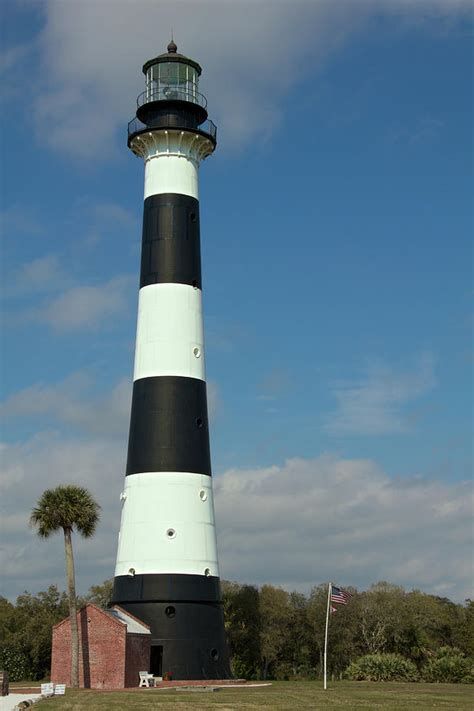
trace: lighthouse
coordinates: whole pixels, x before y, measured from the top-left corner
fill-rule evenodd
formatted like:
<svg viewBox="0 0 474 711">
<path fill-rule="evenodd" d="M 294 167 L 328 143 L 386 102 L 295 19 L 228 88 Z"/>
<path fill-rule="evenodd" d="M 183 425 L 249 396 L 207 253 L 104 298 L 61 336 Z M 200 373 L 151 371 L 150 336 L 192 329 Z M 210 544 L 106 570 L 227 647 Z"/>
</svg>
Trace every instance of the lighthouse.
<svg viewBox="0 0 474 711">
<path fill-rule="evenodd" d="M 151 651 L 149 671 L 158 677 L 169 671 L 173 679 L 218 679 L 231 677 L 225 638 L 217 552 L 210 455 L 203 328 L 198 175 L 200 162 L 212 154 L 216 146 L 216 126 L 208 119 L 206 98 L 198 91 L 201 68 L 197 62 L 177 52 L 177 45 L 171 40 L 166 52 L 144 63 L 145 91 L 138 97 L 136 115 L 128 125 L 128 146 L 145 164 L 142 246 L 133 390 L 125 483 L 121 494 L 122 512 L 112 601 L 151 627 Z"/>
</svg>

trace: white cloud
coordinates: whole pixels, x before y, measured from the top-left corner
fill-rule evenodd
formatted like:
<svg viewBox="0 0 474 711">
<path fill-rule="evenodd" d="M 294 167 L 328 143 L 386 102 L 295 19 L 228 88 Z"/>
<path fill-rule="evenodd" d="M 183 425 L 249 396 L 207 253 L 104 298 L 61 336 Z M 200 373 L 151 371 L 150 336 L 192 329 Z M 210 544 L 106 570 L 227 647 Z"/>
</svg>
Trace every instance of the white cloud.
<svg viewBox="0 0 474 711">
<path fill-rule="evenodd" d="M 55 298 L 51 300 L 42 307 L 30 312 L 30 317 L 47 324 L 55 330 L 65 332 L 77 330 L 94 330 L 100 326 L 112 327 L 117 316 L 128 315 L 131 303 L 133 303 L 132 290 L 136 285 L 136 279 L 128 276 L 119 276 L 112 279 L 100 286 L 81 285 L 71 287 Z"/>
<path fill-rule="evenodd" d="M 410 417 L 405 407 L 418 398 L 432 390 L 436 383 L 433 356 L 428 353 L 420 357 L 415 365 L 410 371 L 396 372 L 393 368 L 381 363 L 371 365 L 365 377 L 353 382 L 338 382 L 334 384 L 334 395 L 337 401 L 337 408 L 329 417 L 326 424 L 326 430 L 332 434 L 363 435 L 380 435 L 403 432 L 409 428 Z"/>
<path fill-rule="evenodd" d="M 202 0 L 199 4 L 189 0 L 173 3 L 157 0 L 124 1 L 84 0 L 80 3 L 66 3 L 61 0 L 50 0 L 46 6 L 46 23 L 40 39 L 43 85 L 35 105 L 38 136 L 52 147 L 70 155 L 102 159 L 114 150 L 114 132 L 132 118 L 134 98 L 144 88 L 140 69 L 144 61 L 164 51 L 173 28 L 180 51 L 199 60 L 205 70 L 201 89 L 208 95 L 211 115 L 219 125 L 221 146 L 239 146 L 253 138 L 266 139 L 280 120 L 282 99 L 291 88 L 311 80 L 327 58 L 382 10 L 380 2 L 373 0 L 320 0 L 316 2 L 259 0 L 241 0 L 237 3 Z M 469 2 L 438 0 L 415 1 L 386 0 L 383 11 L 409 22 L 438 22 L 468 10 Z"/>
<path fill-rule="evenodd" d="M 307 592 L 313 584 L 330 579 L 364 588 L 379 578 L 461 600 L 470 594 L 472 489 L 470 482 L 444 483 L 414 477 L 392 480 L 372 461 L 323 456 L 313 460 L 289 459 L 284 465 L 249 470 L 234 468 L 214 478 L 221 577 L 260 584 L 267 582 Z M 34 592 L 45 588 L 53 581 L 64 587 L 63 543 L 60 536 L 46 542 L 37 539 L 27 525 L 30 510 L 45 488 L 68 482 L 87 486 L 102 506 L 102 521 L 93 542 L 76 540 L 78 587 L 83 591 L 113 574 L 120 514 L 119 503 L 126 458 L 126 436 L 92 435 L 88 439 L 60 437 L 53 432 L 42 433 L 23 443 L 3 445 L 2 503 L 4 508 L 2 567 L 5 572 L 2 594 L 14 596 L 26 588 Z"/>
<path fill-rule="evenodd" d="M 102 507 L 101 522 L 94 542 L 75 540 L 76 563 L 79 584 L 82 591 L 112 574 L 119 523 L 119 494 L 122 487 L 126 455 L 124 438 L 91 438 L 87 441 L 60 437 L 53 432 L 41 433 L 23 443 L 2 446 L 2 460 L 1 496 L 2 504 L 2 540 L 0 552 L 3 573 L 1 594 L 16 595 L 26 589 L 36 593 L 54 582 L 64 589 L 65 585 L 63 539 L 58 534 L 49 541 L 38 540 L 28 525 L 30 512 L 44 489 L 66 483 L 73 483 L 87 487 Z"/>
<path fill-rule="evenodd" d="M 14 417 L 39 418 L 44 422 L 44 416 L 49 415 L 53 421 L 74 426 L 77 431 L 97 435 L 118 435 L 126 439 L 130 412 L 131 394 L 131 377 L 121 379 L 109 392 L 96 394 L 97 384 L 86 372 L 78 372 L 55 384 L 46 384 L 37 383 L 14 394 L 0 406 L 0 416 L 10 419 Z"/>
<path fill-rule="evenodd" d="M 36 258 L 22 265 L 14 275 L 8 287 L 7 292 L 13 296 L 40 292 L 45 291 L 57 290 L 64 286 L 66 276 L 63 272 L 57 255 L 52 254 Z"/>
<path fill-rule="evenodd" d="M 107 202 L 109 203 L 99 203 L 93 206 L 92 211 L 97 220 L 108 222 L 117 223 L 125 227 L 136 227 L 137 223 L 137 220 L 134 214 L 133 214 L 122 206 L 116 203 Z"/>
<path fill-rule="evenodd" d="M 218 542 L 223 577 L 259 583 L 269 582 L 307 591 L 313 584 L 330 579 L 364 588 L 378 579 L 385 579 L 411 588 L 418 587 L 429 592 L 443 588 L 449 596 L 460 599 L 470 594 L 472 488 L 469 482 L 448 484 L 414 477 L 392 480 L 370 460 L 345 460 L 324 456 L 313 460 L 293 459 L 280 466 L 250 470 L 229 470 L 215 480 L 217 513 L 220 535 Z"/>
<path fill-rule="evenodd" d="M 206 385 L 208 410 L 210 420 L 214 420 L 218 414 L 221 409 L 222 405 L 221 396 L 219 388 L 217 382 L 212 380 L 208 380 Z"/>
</svg>

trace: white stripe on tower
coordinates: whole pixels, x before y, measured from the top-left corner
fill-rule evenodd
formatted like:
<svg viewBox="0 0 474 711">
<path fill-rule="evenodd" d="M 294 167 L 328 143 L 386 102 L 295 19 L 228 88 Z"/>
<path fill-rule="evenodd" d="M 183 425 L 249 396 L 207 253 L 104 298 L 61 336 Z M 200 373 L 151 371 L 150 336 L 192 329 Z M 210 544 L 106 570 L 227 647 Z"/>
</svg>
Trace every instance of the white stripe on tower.
<svg viewBox="0 0 474 711">
<path fill-rule="evenodd" d="M 134 381 L 147 377 L 170 375 L 197 378 L 204 381 L 205 377 L 202 308 L 202 294 L 200 289 L 189 285 L 169 283 L 147 285 L 140 289 L 139 300 L 135 358 Z"/>
<path fill-rule="evenodd" d="M 188 195 L 198 199 L 198 165 L 194 157 L 179 154 L 183 140 L 184 133 L 172 133 L 168 132 L 157 138 L 154 133 L 153 149 L 160 146 L 167 138 L 167 145 L 163 145 L 167 161 L 155 160 L 159 155 L 150 155 L 146 158 L 144 195 L 145 199 L 149 196 L 166 192 Z M 188 145 L 192 142 L 186 137 L 183 142 Z M 170 153 L 169 144 L 171 140 L 171 150 L 176 152 Z M 167 190 L 163 189 L 166 184 Z"/>
</svg>

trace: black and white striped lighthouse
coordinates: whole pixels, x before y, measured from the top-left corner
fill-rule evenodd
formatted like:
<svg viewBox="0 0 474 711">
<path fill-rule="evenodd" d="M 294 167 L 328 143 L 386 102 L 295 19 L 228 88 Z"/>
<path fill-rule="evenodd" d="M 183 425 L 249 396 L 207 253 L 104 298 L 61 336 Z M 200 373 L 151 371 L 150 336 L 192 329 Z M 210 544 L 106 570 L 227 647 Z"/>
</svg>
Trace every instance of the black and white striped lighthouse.
<svg viewBox="0 0 474 711">
<path fill-rule="evenodd" d="M 172 40 L 165 53 L 145 63 L 146 90 L 138 97 L 136 116 L 128 126 L 128 147 L 145 161 L 145 183 L 140 285 L 132 404 L 128 454 L 113 595 L 113 601 L 151 626 L 152 646 L 149 671 L 159 676 L 169 671 L 175 679 L 219 679 L 231 676 L 225 639 L 218 566 L 210 458 L 202 310 L 198 184 L 199 163 L 216 148 L 216 127 L 208 118 L 205 98 L 198 90 L 200 64 L 180 54 Z"/>
</svg>

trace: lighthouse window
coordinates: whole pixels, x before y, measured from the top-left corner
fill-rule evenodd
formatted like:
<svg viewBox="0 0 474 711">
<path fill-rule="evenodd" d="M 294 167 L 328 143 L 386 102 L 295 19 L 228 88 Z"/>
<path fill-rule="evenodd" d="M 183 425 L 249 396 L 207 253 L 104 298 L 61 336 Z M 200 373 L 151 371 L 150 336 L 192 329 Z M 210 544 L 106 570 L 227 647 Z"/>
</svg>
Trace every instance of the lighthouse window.
<svg viewBox="0 0 474 711">
<path fill-rule="evenodd" d="M 183 85 L 187 82 L 188 78 L 188 65 L 184 64 L 178 64 L 178 76 L 179 84 L 183 84 Z"/>
<path fill-rule="evenodd" d="M 167 606 L 165 609 L 165 615 L 169 618 L 173 618 L 176 614 L 176 608 L 173 606 Z"/>
<path fill-rule="evenodd" d="M 197 418 L 196 420 L 196 424 L 198 428 L 202 428 L 203 426 L 203 422 L 202 418 Z"/>
<path fill-rule="evenodd" d="M 196 101 L 197 90 L 198 86 L 198 77 L 197 70 L 189 65 L 181 62 L 160 62 L 148 68 L 146 75 L 146 96 L 148 101 L 168 99 L 180 99 L 188 101 Z"/>
<path fill-rule="evenodd" d="M 217 649 L 215 648 L 214 648 L 210 650 L 210 656 L 212 660 L 212 661 L 217 662 L 219 658 L 219 654 Z"/>
<path fill-rule="evenodd" d="M 197 216 L 195 212 L 191 212 L 190 214 L 190 218 L 191 222 L 196 222 L 197 220 Z"/>
<path fill-rule="evenodd" d="M 178 82 L 178 73 L 179 65 L 174 62 L 169 62 L 167 63 L 163 63 L 158 65 L 159 69 L 159 78 L 160 84 L 171 85 L 171 84 L 176 85 Z"/>
<path fill-rule="evenodd" d="M 167 537 L 170 539 L 172 539 L 176 537 L 176 532 L 174 529 L 170 528 L 169 528 L 166 533 Z"/>
</svg>

